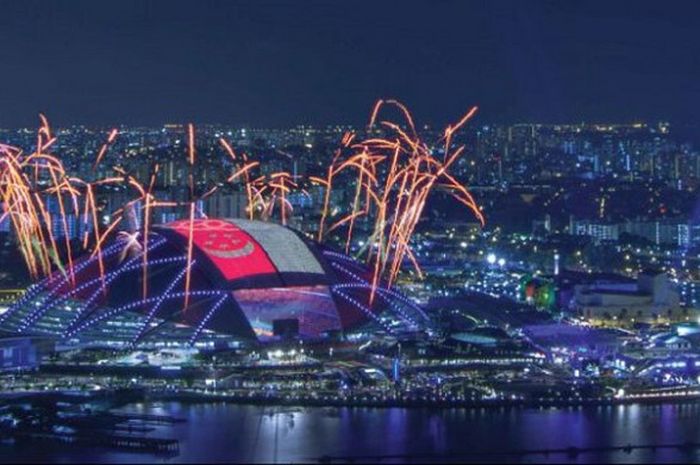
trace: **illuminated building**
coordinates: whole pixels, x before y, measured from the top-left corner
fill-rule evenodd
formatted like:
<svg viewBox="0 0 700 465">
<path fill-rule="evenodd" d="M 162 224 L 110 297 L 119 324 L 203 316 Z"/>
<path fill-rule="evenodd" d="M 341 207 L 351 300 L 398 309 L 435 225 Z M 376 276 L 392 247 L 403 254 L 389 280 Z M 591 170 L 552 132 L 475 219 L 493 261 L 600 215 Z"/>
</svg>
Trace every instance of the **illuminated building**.
<svg viewBox="0 0 700 465">
<path fill-rule="evenodd" d="M 571 217 L 569 229 L 571 234 L 589 236 L 599 240 L 618 241 L 620 233 L 618 224 L 602 222 L 601 221 L 575 220 Z"/>
<path fill-rule="evenodd" d="M 30 369 L 38 367 L 38 363 L 37 348 L 32 342 L 30 338 L 24 337 L 0 337 L 0 372 L 7 371 Z"/>
<path fill-rule="evenodd" d="M 101 278 L 97 258 L 84 258 L 74 268 L 75 284 L 71 286 L 69 273 L 59 273 L 31 287 L 23 297 L 0 318 L 0 328 L 13 333 L 54 337 L 68 345 L 122 347 L 165 347 L 188 346 L 200 348 L 229 347 L 275 340 L 274 327 L 290 320 L 298 320 L 298 336 L 303 339 L 319 339 L 331 334 L 358 336 L 377 333 L 394 335 L 427 329 L 428 319 L 421 309 L 394 290 L 379 289 L 370 308 L 371 273 L 352 259 L 308 240 L 293 230 L 274 224 L 242 220 L 208 220 L 194 221 L 190 293 L 185 295 L 189 220 L 180 221 L 153 228 L 146 251 L 141 242 L 120 237 L 103 250 L 105 273 Z M 147 262 L 144 286 L 144 258 Z"/>
<path fill-rule="evenodd" d="M 523 330 L 524 334 L 536 347 L 544 352 L 556 363 L 568 363 L 578 358 L 589 359 L 599 359 L 617 354 L 623 345 L 620 330 L 585 328 L 580 326 L 560 324 L 556 324 L 534 325 L 526 326 Z"/>
<path fill-rule="evenodd" d="M 596 283 L 576 286 L 573 305 L 582 317 L 594 324 L 607 325 L 642 323 L 652 323 L 672 321 L 683 321 L 690 318 L 692 313 L 697 313 L 695 309 L 681 308 L 679 302 L 679 294 L 670 283 L 666 274 L 662 273 L 647 272 L 640 274 L 636 283 L 618 283 L 614 284 Z"/>
<path fill-rule="evenodd" d="M 700 240 L 700 225 L 682 218 L 666 220 L 638 220 L 613 223 L 596 220 L 575 219 L 571 216 L 569 228 L 571 234 L 591 237 L 598 240 L 618 241 L 623 234 L 641 237 L 655 244 L 660 245 L 664 244 L 685 247 L 698 244 Z"/>
</svg>

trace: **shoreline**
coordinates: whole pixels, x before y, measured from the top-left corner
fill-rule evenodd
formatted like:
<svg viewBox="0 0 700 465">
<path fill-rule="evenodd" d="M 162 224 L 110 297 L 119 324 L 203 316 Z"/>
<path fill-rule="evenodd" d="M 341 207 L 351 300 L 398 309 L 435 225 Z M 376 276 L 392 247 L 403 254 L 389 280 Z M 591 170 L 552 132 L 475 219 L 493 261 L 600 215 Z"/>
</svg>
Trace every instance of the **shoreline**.
<svg viewBox="0 0 700 465">
<path fill-rule="evenodd" d="M 455 409 L 478 410 L 513 409 L 560 409 L 625 406 L 635 405 L 652 406 L 687 404 L 700 402 L 700 392 L 685 394 L 672 393 L 665 395 L 653 395 L 649 394 L 619 398 L 559 399 L 498 399 L 473 401 L 455 400 L 372 399 L 362 398 L 333 399 L 328 397 L 318 398 L 296 396 L 292 397 L 261 395 L 247 395 L 220 393 L 213 391 L 204 392 L 190 391 L 164 391 L 141 389 L 121 389 L 92 392 L 78 391 L 58 391 L 0 392 L 0 400 L 20 402 L 27 399 L 50 398 L 58 402 L 83 403 L 98 402 L 110 405 L 114 408 L 141 402 L 178 402 L 190 404 L 222 403 L 234 405 L 267 407 L 322 408 L 431 409 Z"/>
<path fill-rule="evenodd" d="M 547 417 L 551 415 L 574 415 L 606 419 L 623 405 L 644 405 L 651 408 L 648 412 L 659 418 L 667 414 L 677 415 L 690 406 L 696 411 L 699 399 L 677 398 L 661 402 L 656 399 L 620 401 L 578 403 L 574 405 L 522 402 L 492 402 L 488 405 L 464 405 L 454 406 L 432 403 L 410 405 L 386 402 L 382 404 L 366 402 L 300 402 L 289 399 L 266 399 L 254 398 L 244 399 L 239 396 L 204 395 L 199 393 L 143 392 L 139 396 L 107 391 L 101 396 L 82 397 L 81 401 L 121 399 L 122 404 L 109 407 L 114 413 L 146 418 L 153 414 L 171 418 L 167 424 L 206 420 L 212 415 L 236 418 L 257 418 L 252 424 L 259 424 L 266 419 L 276 425 L 294 426 L 294 420 L 299 415 L 315 418 L 319 415 L 337 418 L 357 415 L 361 418 L 396 418 L 390 409 L 406 409 L 405 413 L 422 418 L 427 414 L 435 414 L 455 422 L 454 412 L 469 416 L 473 413 L 482 420 L 494 414 L 496 418 L 507 419 L 534 414 Z M 623 453 L 628 455 L 634 452 L 649 453 L 665 450 L 684 456 L 700 449 L 700 444 L 684 434 L 665 441 L 643 438 L 637 440 L 629 438 L 615 443 L 591 443 L 564 439 L 560 442 L 537 444 L 520 444 L 512 449 L 504 450 L 493 447 L 468 451 L 438 452 L 422 450 L 408 453 L 394 450 L 359 450 L 355 456 L 351 452 L 324 447 L 305 456 L 304 462 L 327 463 L 375 462 L 396 460 L 401 462 L 419 458 L 431 461 L 454 461 L 460 458 L 470 461 L 477 458 L 502 459 L 529 456 L 547 458 L 559 457 L 572 459 L 589 454 L 605 456 L 610 453 Z M 144 447 L 114 447 L 111 442 L 107 448 L 78 442 L 69 443 L 74 451 L 81 451 L 86 446 L 110 454 L 131 453 L 154 457 L 175 457 L 180 456 L 158 453 Z M 13 447 L 23 444 L 31 450 L 35 443 L 54 444 L 60 452 L 69 444 L 54 440 L 48 441 L 39 438 L 6 445 Z M 262 453 L 254 456 L 262 463 L 270 457 Z M 187 446 L 187 435 L 173 438 Z M 69 395 L 69 393 L 36 393 L 35 396 L 50 395 Z M 662 405 L 681 405 L 670 410 L 663 409 Z M 644 409 L 635 409 L 636 415 L 645 415 Z M 119 454 L 114 461 L 119 463 Z"/>
<path fill-rule="evenodd" d="M 237 405 L 250 405 L 264 407 L 290 407 L 305 408 L 309 407 L 324 408 L 386 408 L 423 409 L 427 408 L 446 409 L 467 409 L 471 410 L 488 409 L 536 409 L 551 408 L 558 409 L 596 407 L 609 407 L 633 405 L 670 405 L 688 403 L 695 403 L 700 401 L 700 395 L 689 397 L 652 397 L 641 399 L 597 399 L 578 401 L 539 400 L 535 401 L 525 400 L 501 400 L 472 402 L 458 401 L 427 401 L 393 400 L 376 401 L 370 400 L 291 399 L 278 397 L 253 397 L 222 394 L 188 393 L 173 393 L 167 394 L 149 393 L 144 396 L 144 401 L 161 402 L 206 403 L 222 403 Z"/>
<path fill-rule="evenodd" d="M 366 408 L 389 409 L 395 408 L 408 409 L 460 409 L 475 410 L 508 409 L 560 409 L 641 405 L 648 406 L 659 405 L 673 405 L 700 402 L 700 393 L 689 396 L 652 396 L 641 398 L 636 397 L 572 400 L 540 399 L 535 400 L 515 399 L 501 399 L 474 401 L 388 399 L 384 400 L 366 399 L 292 398 L 276 396 L 253 396 L 208 392 L 177 392 L 143 391 L 137 396 L 129 395 L 123 398 L 120 394 L 111 398 L 119 404 L 124 405 L 136 402 L 177 402 L 193 404 L 220 403 L 239 405 L 266 407 L 313 408 Z M 107 394 L 106 399 L 111 399 Z"/>
</svg>

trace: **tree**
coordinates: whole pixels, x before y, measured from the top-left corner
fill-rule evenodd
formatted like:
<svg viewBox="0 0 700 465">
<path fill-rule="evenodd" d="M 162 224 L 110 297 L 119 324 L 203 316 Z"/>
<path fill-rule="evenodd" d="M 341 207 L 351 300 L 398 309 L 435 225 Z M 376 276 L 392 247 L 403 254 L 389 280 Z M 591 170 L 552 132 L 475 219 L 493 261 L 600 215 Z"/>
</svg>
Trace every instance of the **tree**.
<svg viewBox="0 0 700 465">
<path fill-rule="evenodd" d="M 622 320 L 626 320 L 628 317 L 628 310 L 625 308 L 624 308 L 620 311 L 619 318 Z"/>
</svg>

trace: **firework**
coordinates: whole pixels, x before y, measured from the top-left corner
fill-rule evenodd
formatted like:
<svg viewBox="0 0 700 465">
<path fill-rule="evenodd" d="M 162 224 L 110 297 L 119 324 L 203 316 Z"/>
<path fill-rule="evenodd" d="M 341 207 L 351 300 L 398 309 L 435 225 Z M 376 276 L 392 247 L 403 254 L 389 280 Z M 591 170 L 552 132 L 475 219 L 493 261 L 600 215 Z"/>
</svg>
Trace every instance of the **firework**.
<svg viewBox="0 0 700 465">
<path fill-rule="evenodd" d="M 448 172 L 464 151 L 464 146 L 452 147 L 453 135 L 469 121 L 476 111 L 476 106 L 455 124 L 447 127 L 440 141 L 444 147 L 444 155 L 440 161 L 425 142 L 420 139 L 410 112 L 403 104 L 394 100 L 379 100 L 372 111 L 368 127 L 368 138 L 357 142 L 355 133 L 348 133 L 343 137 L 342 146 L 335 154 L 324 178 L 316 177 L 311 180 L 325 189 L 324 203 L 318 230 L 318 240 L 323 241 L 327 235 L 342 226 L 346 227 L 345 248 L 349 253 L 356 222 L 363 217 L 373 225 L 370 238 L 365 247 L 366 259 L 374 271 L 373 282 L 374 291 L 383 280 L 389 288 L 394 284 L 405 260 L 410 261 L 418 275 L 423 276 L 411 246 L 411 241 L 430 195 L 437 189 L 444 190 L 470 210 L 483 225 L 484 217 L 469 190 Z M 334 214 L 330 210 L 330 201 L 335 181 L 340 175 L 354 179 L 355 191 L 351 208 L 348 212 Z M 404 126 L 385 120 L 379 121 L 382 110 L 387 105 L 397 108 L 402 113 Z M 339 217 L 329 228 L 326 224 L 331 216 Z M 370 137 L 375 132 L 386 133 L 379 137 Z"/>
<path fill-rule="evenodd" d="M 372 300 L 379 286 L 393 287 L 405 261 L 422 277 L 422 272 L 412 247 L 412 239 L 431 194 L 438 190 L 445 191 L 471 211 L 483 225 L 484 218 L 471 193 L 448 171 L 464 152 L 464 146 L 454 147 L 453 136 L 477 112 L 475 107 L 456 123 L 447 127 L 438 143 L 443 147 L 444 155 L 438 158 L 418 134 L 412 117 L 405 105 L 393 100 L 379 100 L 370 115 L 366 138 L 362 139 L 354 132 L 345 133 L 323 174 L 302 179 L 285 171 L 266 173 L 263 166 L 245 153 L 238 154 L 224 138 L 219 139 L 223 152 L 233 164 L 227 183 L 242 185 L 247 200 L 246 211 L 249 220 L 278 221 L 287 226 L 294 211 L 290 197 L 293 192 L 309 195 L 304 186 L 315 185 L 324 190 L 316 238 L 322 242 L 339 233 L 346 252 L 350 252 L 360 222 L 370 226 L 369 241 L 357 252 L 369 264 L 372 271 Z M 18 240 L 18 247 L 32 277 L 51 276 L 57 269 L 74 286 L 75 257 L 86 250 L 97 260 L 104 285 L 103 244 L 116 233 L 123 239 L 122 261 L 129 257 L 141 257 L 143 267 L 142 290 L 144 302 L 148 299 L 148 251 L 152 217 L 158 208 L 179 208 L 187 210 L 188 237 L 184 311 L 189 307 L 190 270 L 193 259 L 193 237 L 198 203 L 215 193 L 221 186 L 216 185 L 197 196 L 195 177 L 197 159 L 194 124 L 187 125 L 188 198 L 184 201 L 155 198 L 154 189 L 159 172 L 158 164 L 153 168 L 148 179 L 142 182 L 118 166 L 113 168 L 114 176 L 88 181 L 69 175 L 59 157 L 50 152 L 56 139 L 46 118 L 41 114 L 35 151 L 28 154 L 17 148 L 0 144 L 0 197 L 3 207 L 0 219 L 9 221 Z M 115 212 L 102 212 L 96 201 L 97 191 L 106 186 L 127 187 L 134 194 Z M 352 199 L 347 209 L 331 208 L 333 193 L 340 180 L 353 186 Z M 106 160 L 118 137 L 118 130 L 113 128 L 95 156 L 92 173 Z M 79 245 L 72 243 L 67 233 L 69 214 L 80 218 L 84 229 Z M 402 116 L 402 124 L 380 119 L 386 106 L 397 108 Z M 63 229 L 62 241 L 54 232 L 57 225 Z M 122 226 L 126 223 L 141 225 L 128 231 Z M 110 218 L 105 224 L 100 223 L 100 217 Z"/>
</svg>

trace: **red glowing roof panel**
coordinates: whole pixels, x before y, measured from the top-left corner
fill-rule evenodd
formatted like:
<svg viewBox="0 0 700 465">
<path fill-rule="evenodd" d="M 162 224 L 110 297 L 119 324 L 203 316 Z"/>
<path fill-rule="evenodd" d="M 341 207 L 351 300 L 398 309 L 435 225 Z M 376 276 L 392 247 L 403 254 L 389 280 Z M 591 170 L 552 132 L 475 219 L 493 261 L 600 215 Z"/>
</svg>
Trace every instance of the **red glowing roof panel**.
<svg viewBox="0 0 700 465">
<path fill-rule="evenodd" d="M 247 233 L 230 222 L 219 220 L 198 220 L 193 222 L 193 242 L 217 267 L 224 277 L 229 281 L 256 275 L 275 274 L 277 270 L 260 245 Z M 181 235 L 187 240 L 189 236 L 190 220 L 181 220 L 166 225 Z"/>
</svg>

